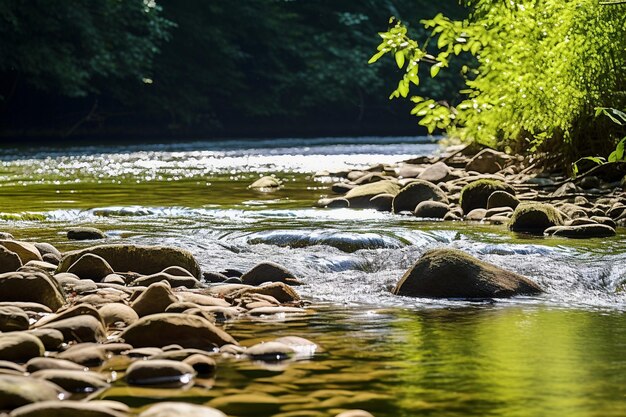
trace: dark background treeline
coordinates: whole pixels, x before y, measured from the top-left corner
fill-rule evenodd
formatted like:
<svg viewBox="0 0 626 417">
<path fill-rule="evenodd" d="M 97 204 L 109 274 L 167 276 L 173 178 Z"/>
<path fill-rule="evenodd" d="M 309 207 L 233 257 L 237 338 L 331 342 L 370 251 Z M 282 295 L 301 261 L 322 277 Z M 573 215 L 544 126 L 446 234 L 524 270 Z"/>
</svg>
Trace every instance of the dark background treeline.
<svg viewBox="0 0 626 417">
<path fill-rule="evenodd" d="M 385 30 L 392 15 L 410 24 L 414 38 L 425 40 L 418 21 L 442 12 L 452 16 L 463 16 L 456 0 L 243 0 L 126 0 L 21 1 L 0 0 L 0 136 L 5 140 L 68 138 L 199 138 L 250 136 L 408 134 L 423 133 L 409 114 L 410 103 L 387 101 L 397 79 L 393 65 L 366 65 L 379 42 L 377 32 Z M 444 100 L 453 100 L 461 80 L 454 68 L 447 77 L 429 83 L 425 74 L 420 93 Z"/>
</svg>

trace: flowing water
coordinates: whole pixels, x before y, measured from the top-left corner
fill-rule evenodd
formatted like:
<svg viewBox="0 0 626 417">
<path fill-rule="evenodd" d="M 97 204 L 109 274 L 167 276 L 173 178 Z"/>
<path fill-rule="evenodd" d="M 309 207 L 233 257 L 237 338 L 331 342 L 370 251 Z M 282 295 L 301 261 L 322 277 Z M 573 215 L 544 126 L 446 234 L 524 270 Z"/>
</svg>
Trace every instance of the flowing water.
<svg viewBox="0 0 626 417">
<path fill-rule="evenodd" d="M 313 208 L 318 198 L 330 194 L 331 179 L 313 176 L 319 170 L 335 171 L 393 162 L 438 151 L 436 145 L 420 138 L 353 138 L 327 139 L 181 143 L 106 147 L 102 146 L 1 150 L 0 155 L 0 231 L 12 232 L 18 239 L 50 242 L 63 250 L 89 245 L 67 241 L 64 232 L 69 226 L 88 225 L 104 229 L 110 242 L 175 245 L 192 251 L 206 272 L 230 268 L 245 270 L 267 259 L 284 264 L 306 283 L 297 290 L 312 303 L 307 315 L 276 321 L 238 320 L 225 324 L 228 331 L 246 344 L 286 335 L 297 335 L 316 341 L 324 350 L 309 359 L 272 367 L 243 361 L 223 361 L 211 388 L 196 387 L 183 391 L 135 390 L 115 385 L 102 398 L 123 400 L 136 408 L 163 397 L 205 403 L 240 394 L 256 394 L 266 400 L 262 407 L 257 403 L 252 415 L 329 416 L 343 408 L 364 408 L 378 417 L 409 416 L 626 416 L 626 262 L 626 236 L 623 231 L 610 239 L 573 240 L 516 235 L 501 227 L 464 223 L 432 222 L 366 210 L 330 210 Z M 405 298 L 391 295 L 389 290 L 426 249 L 445 246 L 460 248 L 482 259 L 532 278 L 547 290 L 542 296 L 478 302 Z M 272 174 L 284 181 L 284 188 L 272 193 L 259 193 L 246 187 L 260 176 Z M 235 409 L 229 414 L 242 415 L 250 411 Z"/>
</svg>

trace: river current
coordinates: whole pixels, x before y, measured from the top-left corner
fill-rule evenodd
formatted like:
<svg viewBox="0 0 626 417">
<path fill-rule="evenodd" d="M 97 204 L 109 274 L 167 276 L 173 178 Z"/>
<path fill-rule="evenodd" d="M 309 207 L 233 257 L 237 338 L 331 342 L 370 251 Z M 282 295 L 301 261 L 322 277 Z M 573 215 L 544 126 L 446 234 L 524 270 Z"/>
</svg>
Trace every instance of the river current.
<svg viewBox="0 0 626 417">
<path fill-rule="evenodd" d="M 281 335 L 299 335 L 318 342 L 326 352 L 310 361 L 296 362 L 282 370 L 253 371 L 238 363 L 227 364 L 210 392 L 189 394 L 196 403 L 233 389 L 233 374 L 238 388 L 246 392 L 276 387 L 272 395 L 308 398 L 310 415 L 326 416 L 339 407 L 323 395 L 355 395 L 354 407 L 367 409 L 378 417 L 423 415 L 444 416 L 626 416 L 626 235 L 622 229 L 615 238 L 583 240 L 531 237 L 510 233 L 505 227 L 466 223 L 434 222 L 367 210 L 317 209 L 314 202 L 330 193 L 333 178 L 315 176 L 316 171 L 337 171 L 395 162 L 438 152 L 438 145 L 425 138 L 324 138 L 209 142 L 116 146 L 78 146 L 58 148 L 6 148 L 0 151 L 0 231 L 12 232 L 17 239 L 46 241 L 64 250 L 89 245 L 66 240 L 64 232 L 69 226 L 88 225 L 105 230 L 109 241 L 180 246 L 192 251 L 206 272 L 233 268 L 245 270 L 267 259 L 285 265 L 305 283 L 297 292 L 312 302 L 310 315 L 274 323 L 238 321 L 227 325 L 233 335 L 260 338 Z M 487 261 L 536 280 L 547 292 L 540 296 L 478 302 L 405 298 L 391 295 L 390 289 L 425 250 L 445 246 L 458 248 Z M 272 174 L 284 181 L 282 190 L 262 194 L 247 188 L 258 176 Z M 265 415 L 289 414 L 289 403 Z M 114 391 L 105 398 L 127 398 Z"/>
</svg>

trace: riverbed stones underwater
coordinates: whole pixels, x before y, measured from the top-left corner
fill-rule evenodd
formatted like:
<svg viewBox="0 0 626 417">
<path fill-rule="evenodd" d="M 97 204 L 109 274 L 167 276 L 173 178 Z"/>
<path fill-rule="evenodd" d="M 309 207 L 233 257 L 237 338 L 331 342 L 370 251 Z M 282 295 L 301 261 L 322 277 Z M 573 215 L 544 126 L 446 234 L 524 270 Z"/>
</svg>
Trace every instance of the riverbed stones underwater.
<svg viewBox="0 0 626 417">
<path fill-rule="evenodd" d="M 63 253 L 48 244 L 22 242 L 7 235 L 1 246 L 4 272 L 0 276 L 0 414 L 9 416 L 102 417 L 141 416 L 210 416 L 292 415 L 303 404 L 303 399 L 290 396 L 280 398 L 262 393 L 210 395 L 221 361 L 248 361 L 252 366 L 285 368 L 296 361 L 309 361 L 322 349 L 314 342 L 295 335 L 246 343 L 231 336 L 227 331 L 228 321 L 239 317 L 270 322 L 292 316 L 307 316 L 313 312 L 290 285 L 299 285 L 301 280 L 280 264 L 264 262 L 243 273 L 237 283 L 208 283 L 203 280 L 199 265 L 191 253 L 182 249 L 160 246 L 100 245 Z M 372 415 L 358 407 L 351 396 L 338 396 L 317 416 Z M 205 401 L 203 405 L 159 400 L 176 397 L 190 390 Z M 50 257 L 52 269 L 43 261 L 38 246 L 48 254 L 58 252 L 57 263 Z M 235 271 L 208 272 L 214 281 L 219 276 L 228 281 Z M 133 389 L 143 397 L 134 399 Z M 130 394 L 118 395 L 120 389 Z"/>
</svg>

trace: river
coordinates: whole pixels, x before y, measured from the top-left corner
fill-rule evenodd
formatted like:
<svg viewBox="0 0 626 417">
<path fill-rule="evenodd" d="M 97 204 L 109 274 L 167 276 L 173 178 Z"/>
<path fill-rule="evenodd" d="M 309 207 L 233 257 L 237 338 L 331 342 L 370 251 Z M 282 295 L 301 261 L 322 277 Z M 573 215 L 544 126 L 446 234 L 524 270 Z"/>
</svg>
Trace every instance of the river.
<svg viewBox="0 0 626 417">
<path fill-rule="evenodd" d="M 424 138 L 325 138 L 315 139 L 192 142 L 120 146 L 70 146 L 55 148 L 6 148 L 0 151 L 0 231 L 12 232 L 18 239 L 49 242 L 63 250 L 89 245 L 67 241 L 64 232 L 69 226 L 88 225 L 105 230 L 109 242 L 174 245 L 191 250 L 206 272 L 230 268 L 245 270 L 266 259 L 285 265 L 305 283 L 297 291 L 311 302 L 308 315 L 276 321 L 237 320 L 226 324 L 227 331 L 246 342 L 294 334 L 314 340 L 324 349 L 311 359 L 273 367 L 234 361 L 222 362 L 212 389 L 195 387 L 184 392 L 153 392 L 116 385 L 101 397 L 122 400 L 137 408 L 158 398 L 177 398 L 201 403 L 237 393 L 265 395 L 274 399 L 254 415 L 297 416 L 328 416 L 347 405 L 368 410 L 378 417 L 407 416 L 624 416 L 626 404 L 626 235 L 622 229 L 615 238 L 583 240 L 531 237 L 510 233 L 505 227 L 455 222 L 426 222 L 413 218 L 366 210 L 317 209 L 314 202 L 331 191 L 329 178 L 313 176 L 319 170 L 335 171 L 393 162 L 438 151 L 438 146 Z M 477 302 L 404 298 L 392 295 L 389 290 L 426 249 L 445 246 L 459 248 L 482 259 L 532 278 L 547 290 L 541 296 Z M 285 183 L 280 191 L 262 194 L 246 187 L 260 176 L 274 174 Z"/>
</svg>

